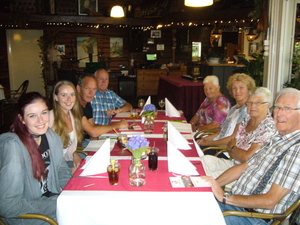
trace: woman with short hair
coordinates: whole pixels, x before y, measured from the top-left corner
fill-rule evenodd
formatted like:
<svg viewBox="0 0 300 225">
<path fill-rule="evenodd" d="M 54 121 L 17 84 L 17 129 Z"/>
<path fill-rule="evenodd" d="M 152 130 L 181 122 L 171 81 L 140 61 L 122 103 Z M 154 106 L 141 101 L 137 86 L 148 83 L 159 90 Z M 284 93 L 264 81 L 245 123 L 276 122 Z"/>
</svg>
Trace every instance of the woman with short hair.
<svg viewBox="0 0 300 225">
<path fill-rule="evenodd" d="M 204 86 L 204 90 L 206 97 L 195 114 L 190 121 L 190 123 L 194 132 L 196 131 L 211 129 L 219 129 L 224 121 L 230 109 L 230 102 L 220 91 L 219 81 L 218 76 L 212 75 L 210 76 L 206 76 L 203 82 Z"/>
</svg>

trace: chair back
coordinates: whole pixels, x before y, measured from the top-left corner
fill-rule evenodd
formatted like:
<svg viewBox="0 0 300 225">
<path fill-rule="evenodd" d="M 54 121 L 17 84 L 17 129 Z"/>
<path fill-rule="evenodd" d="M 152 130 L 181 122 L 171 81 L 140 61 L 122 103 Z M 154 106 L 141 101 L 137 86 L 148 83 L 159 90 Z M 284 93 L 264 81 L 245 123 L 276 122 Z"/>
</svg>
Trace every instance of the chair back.
<svg viewBox="0 0 300 225">
<path fill-rule="evenodd" d="M 10 97 L 15 101 L 17 102 L 20 97 L 24 94 L 26 93 L 29 83 L 29 80 L 25 80 L 16 91 L 15 93 L 12 93 Z"/>
<path fill-rule="evenodd" d="M 58 223 L 52 218 L 48 216 L 41 214 L 27 213 L 29 214 L 24 214 L 20 216 L 16 217 L 13 218 L 16 219 L 35 219 L 42 220 L 46 222 L 51 225 L 58 225 Z M 5 225 L 5 223 L 0 219 L 0 224 L 1 225 Z M 4 217 L 0 215 L 0 218 L 1 218 L 6 218 Z"/>
</svg>

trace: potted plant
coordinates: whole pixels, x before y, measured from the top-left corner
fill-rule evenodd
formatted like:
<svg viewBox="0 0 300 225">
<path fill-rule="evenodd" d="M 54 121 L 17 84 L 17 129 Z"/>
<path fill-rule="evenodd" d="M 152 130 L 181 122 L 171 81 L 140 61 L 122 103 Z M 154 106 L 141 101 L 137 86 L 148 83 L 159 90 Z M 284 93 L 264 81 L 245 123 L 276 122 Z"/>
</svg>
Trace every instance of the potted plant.
<svg viewBox="0 0 300 225">
<path fill-rule="evenodd" d="M 297 89 L 300 90 L 300 47 L 297 48 L 297 45 L 296 48 L 296 49 L 293 54 L 294 55 L 293 60 L 293 74 L 291 74 L 291 80 L 284 83 L 283 87 L 292 87 Z"/>
<path fill-rule="evenodd" d="M 210 48 L 208 51 L 208 52 L 206 56 L 207 62 L 210 64 L 218 64 L 222 62 L 223 62 L 224 54 L 219 52 L 219 50 L 215 48 Z"/>
</svg>

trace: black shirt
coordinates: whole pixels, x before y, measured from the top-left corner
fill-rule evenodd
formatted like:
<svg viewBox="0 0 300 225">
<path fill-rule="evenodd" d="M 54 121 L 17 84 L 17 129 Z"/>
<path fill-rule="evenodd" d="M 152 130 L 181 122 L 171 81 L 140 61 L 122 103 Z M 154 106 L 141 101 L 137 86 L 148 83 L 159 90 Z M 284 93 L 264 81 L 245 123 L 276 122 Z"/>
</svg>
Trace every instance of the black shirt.
<svg viewBox="0 0 300 225">
<path fill-rule="evenodd" d="M 84 116 L 89 120 L 91 118 L 93 118 L 93 111 L 91 105 L 91 104 L 92 103 L 88 102 L 85 107 L 82 107 L 83 111 L 83 116 Z M 84 133 L 84 138 L 86 139 L 90 139 L 90 137 L 85 131 Z"/>
</svg>

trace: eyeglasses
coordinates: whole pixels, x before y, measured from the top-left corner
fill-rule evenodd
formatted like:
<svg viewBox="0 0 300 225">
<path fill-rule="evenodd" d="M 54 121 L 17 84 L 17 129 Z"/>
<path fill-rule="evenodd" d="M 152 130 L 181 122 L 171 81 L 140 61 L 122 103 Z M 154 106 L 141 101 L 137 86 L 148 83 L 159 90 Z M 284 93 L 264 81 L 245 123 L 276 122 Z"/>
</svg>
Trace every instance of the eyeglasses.
<svg viewBox="0 0 300 225">
<path fill-rule="evenodd" d="M 300 108 L 294 108 L 286 106 L 282 107 L 278 106 L 273 106 L 273 111 L 276 112 L 277 112 L 281 109 L 283 112 L 290 113 L 294 110 L 300 110 Z"/>
<path fill-rule="evenodd" d="M 249 105 L 256 105 L 260 106 L 260 105 L 268 103 L 269 102 L 251 102 L 247 101 L 245 104 L 248 106 Z"/>
</svg>

